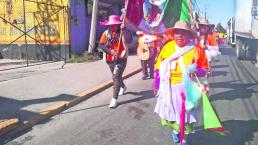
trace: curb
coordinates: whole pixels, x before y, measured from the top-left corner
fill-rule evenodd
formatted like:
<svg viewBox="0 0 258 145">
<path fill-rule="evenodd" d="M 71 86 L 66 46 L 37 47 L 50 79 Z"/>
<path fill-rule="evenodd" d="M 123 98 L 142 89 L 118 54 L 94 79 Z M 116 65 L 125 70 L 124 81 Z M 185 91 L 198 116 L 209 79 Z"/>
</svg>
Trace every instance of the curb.
<svg viewBox="0 0 258 145">
<path fill-rule="evenodd" d="M 6 133 L 7 132 L 11 131 L 12 130 L 17 127 L 19 123 L 19 119 L 17 118 L 13 118 L 15 119 L 11 119 L 5 120 L 0 122 L 0 136 Z"/>
<path fill-rule="evenodd" d="M 81 102 L 86 100 L 106 89 L 112 86 L 113 86 L 113 81 L 109 80 L 97 86 L 82 92 L 76 95 L 77 97 L 74 99 L 67 101 L 63 101 L 50 106 L 42 110 L 36 115 L 30 117 L 27 121 L 21 122 L 16 118 L 14 119 L 10 119 L 6 121 L 0 122 L 0 137 L 4 136 L 4 138 L 10 138 L 14 136 L 18 133 L 25 130 L 30 128 L 42 121 L 50 118 L 53 116 L 58 114 L 63 111 L 80 103 Z M 126 79 L 140 72 L 141 70 L 141 66 L 137 68 L 132 70 L 128 72 L 123 75 L 123 79 Z"/>
<path fill-rule="evenodd" d="M 83 101 L 88 99 L 94 95 L 112 86 L 113 86 L 113 82 L 114 81 L 110 80 L 108 81 L 107 81 L 95 87 L 80 93 L 77 95 L 78 97 L 68 102 L 67 105 L 68 108 L 73 106 Z M 141 68 L 137 68 L 123 75 L 123 79 L 126 79 L 140 72 L 141 70 Z"/>
</svg>

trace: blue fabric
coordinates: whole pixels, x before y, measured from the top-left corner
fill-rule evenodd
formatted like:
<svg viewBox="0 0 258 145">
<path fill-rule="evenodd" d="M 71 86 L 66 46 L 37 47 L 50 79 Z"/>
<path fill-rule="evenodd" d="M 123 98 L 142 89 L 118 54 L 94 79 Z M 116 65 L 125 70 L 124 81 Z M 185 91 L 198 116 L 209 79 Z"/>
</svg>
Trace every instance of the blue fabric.
<svg viewBox="0 0 258 145">
<path fill-rule="evenodd" d="M 173 131 L 172 136 L 172 138 L 175 143 L 178 143 L 179 141 L 179 134 L 175 134 Z"/>
<path fill-rule="evenodd" d="M 186 73 L 184 75 L 184 84 L 186 91 L 186 110 L 189 111 L 198 105 L 198 100 L 199 100 L 201 96 L 201 92 L 198 87 L 196 83 L 191 79 L 190 74 L 195 73 L 197 69 L 197 65 L 195 64 L 191 64 L 193 65 L 188 66 Z"/>
</svg>

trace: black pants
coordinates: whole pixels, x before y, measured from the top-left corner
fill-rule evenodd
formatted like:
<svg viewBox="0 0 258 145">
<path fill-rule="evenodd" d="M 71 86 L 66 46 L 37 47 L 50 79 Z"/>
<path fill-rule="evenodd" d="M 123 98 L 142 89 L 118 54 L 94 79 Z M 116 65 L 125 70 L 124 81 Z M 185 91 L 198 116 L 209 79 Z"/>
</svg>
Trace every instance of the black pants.
<svg viewBox="0 0 258 145">
<path fill-rule="evenodd" d="M 147 76 L 154 77 L 154 69 L 155 59 L 157 54 L 156 50 L 153 55 L 147 60 L 141 60 L 142 71 L 143 73 L 143 77 L 149 77 Z M 149 69 L 150 75 L 148 75 L 148 67 Z"/>
<path fill-rule="evenodd" d="M 118 98 L 118 94 L 120 89 L 120 87 L 125 87 L 125 84 L 124 84 L 122 76 L 125 69 L 127 63 L 127 59 L 120 59 L 114 62 L 107 62 L 108 66 L 109 64 L 110 71 L 111 71 L 114 84 L 113 89 L 113 97 L 117 99 Z"/>
</svg>

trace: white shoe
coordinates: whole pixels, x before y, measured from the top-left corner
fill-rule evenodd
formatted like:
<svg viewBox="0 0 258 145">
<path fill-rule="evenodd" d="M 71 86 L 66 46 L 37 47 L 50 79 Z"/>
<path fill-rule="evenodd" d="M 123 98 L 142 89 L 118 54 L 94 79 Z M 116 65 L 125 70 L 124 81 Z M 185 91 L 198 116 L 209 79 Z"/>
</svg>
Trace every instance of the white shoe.
<svg viewBox="0 0 258 145">
<path fill-rule="evenodd" d="M 118 104 L 117 100 L 118 99 L 112 98 L 110 103 L 109 108 L 116 108 Z"/>
<path fill-rule="evenodd" d="M 119 96 L 124 95 L 124 94 L 127 89 L 127 87 L 125 85 L 124 87 L 120 87 L 119 94 L 118 93 Z"/>
</svg>

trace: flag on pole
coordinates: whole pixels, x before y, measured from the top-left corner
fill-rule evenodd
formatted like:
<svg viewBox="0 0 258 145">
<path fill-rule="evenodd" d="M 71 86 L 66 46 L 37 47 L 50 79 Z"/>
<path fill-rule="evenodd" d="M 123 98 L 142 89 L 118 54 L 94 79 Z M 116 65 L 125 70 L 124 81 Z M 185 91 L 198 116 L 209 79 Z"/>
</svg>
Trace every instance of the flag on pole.
<svg viewBox="0 0 258 145">
<path fill-rule="evenodd" d="M 206 93 L 204 91 L 202 94 L 202 103 L 203 115 L 203 119 L 204 129 L 214 131 L 222 135 L 225 135 L 225 129 L 222 124 L 220 120 L 209 99 Z M 199 86 L 201 86 L 201 84 L 196 74 L 195 75 L 196 79 Z"/>
<path fill-rule="evenodd" d="M 179 20 L 190 22 L 191 2 L 191 0 L 127 0 L 126 5 L 126 12 L 125 25 L 132 27 L 137 30 L 139 30 L 152 34 L 157 34 L 166 32 L 166 29 L 174 26 L 175 22 Z"/>
<path fill-rule="evenodd" d="M 219 120 L 218 116 L 215 111 L 210 102 L 206 93 L 203 93 L 202 96 L 203 112 L 204 125 L 204 129 L 205 129 L 218 132 L 223 134 L 224 136 L 224 132 L 225 130 L 221 123 L 220 118 Z"/>
</svg>

